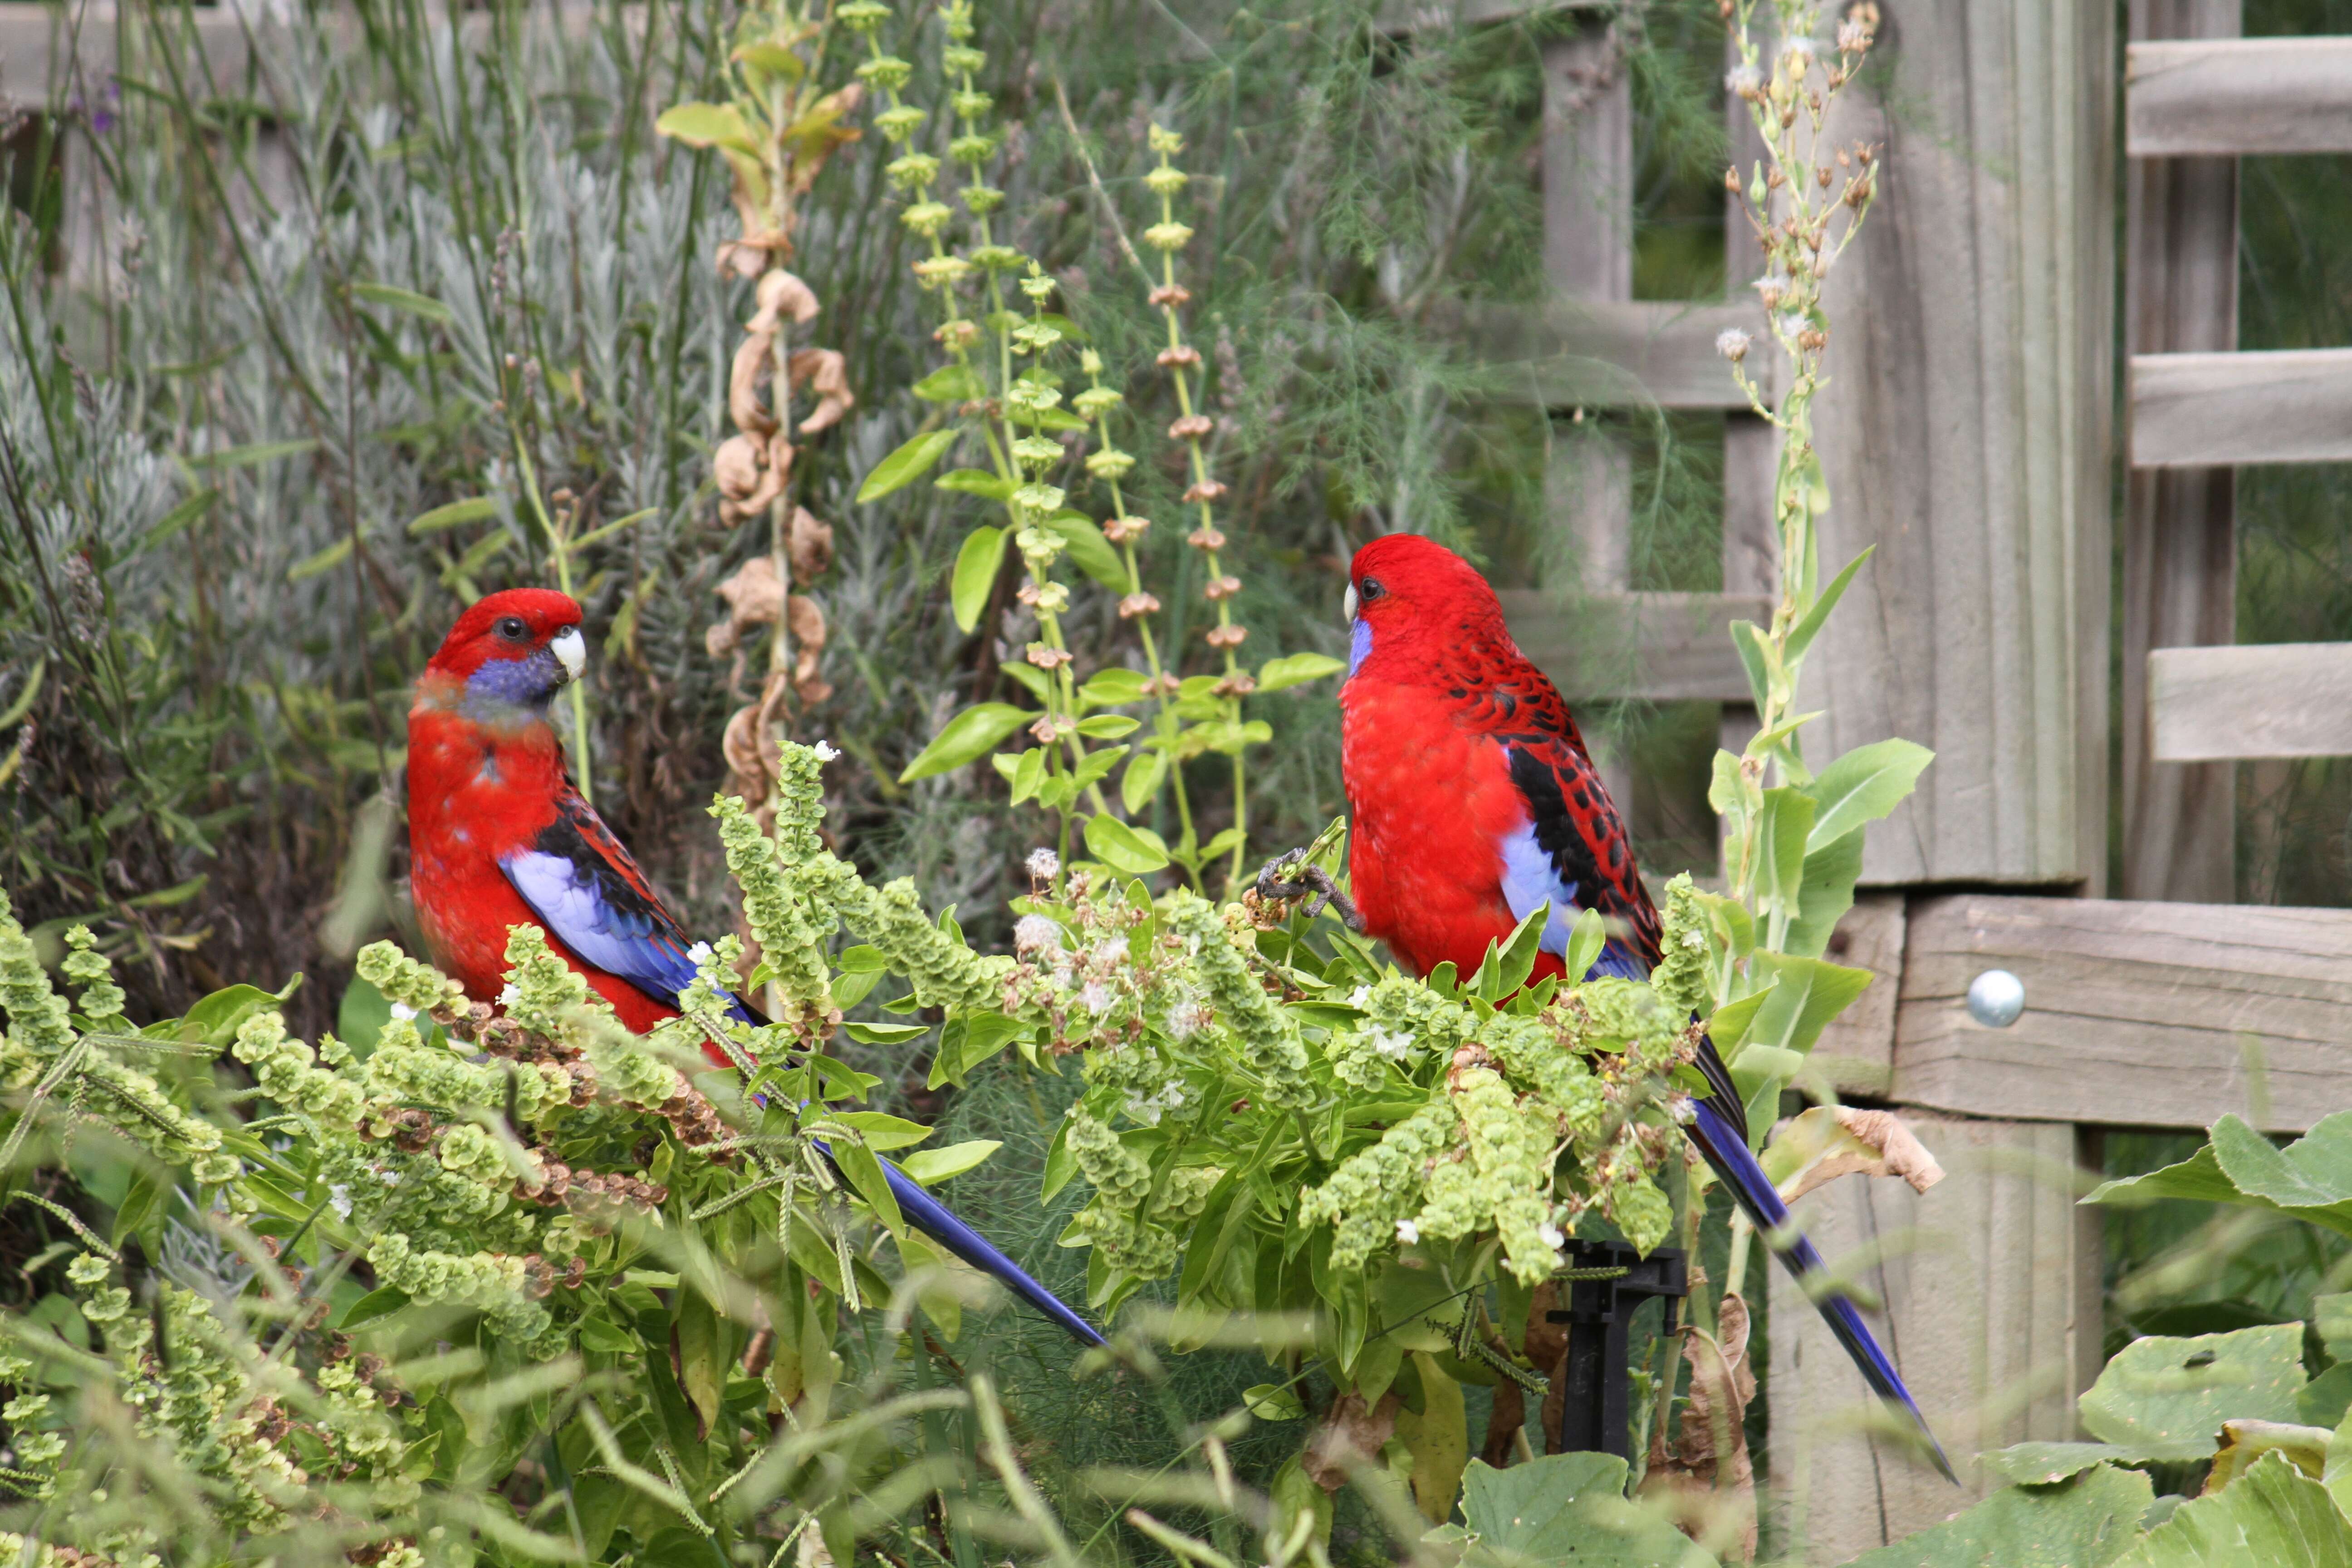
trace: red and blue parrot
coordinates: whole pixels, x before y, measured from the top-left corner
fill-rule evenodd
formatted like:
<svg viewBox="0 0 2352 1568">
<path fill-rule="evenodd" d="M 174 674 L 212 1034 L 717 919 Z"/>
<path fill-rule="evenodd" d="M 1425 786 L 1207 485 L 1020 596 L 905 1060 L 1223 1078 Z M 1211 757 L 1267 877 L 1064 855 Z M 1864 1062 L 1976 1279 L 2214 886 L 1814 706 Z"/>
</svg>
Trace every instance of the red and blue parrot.
<svg viewBox="0 0 2352 1568">
<path fill-rule="evenodd" d="M 522 588 L 487 595 L 460 616 L 418 682 L 409 719 L 407 777 L 414 902 L 434 961 L 478 1000 L 494 1000 L 504 986 L 504 953 L 511 927 L 534 924 L 629 1029 L 642 1034 L 677 1014 L 677 996 L 697 975 L 692 940 L 569 776 L 564 750 L 549 718 L 551 697 L 585 669 L 581 606 L 560 592 Z M 1101 1344 L 1098 1331 L 887 1160 L 883 1169 L 908 1222 L 969 1264 L 992 1276 L 1085 1343 Z M 733 1016 L 756 1026 L 767 1021 L 740 997 L 729 997 Z"/>
<path fill-rule="evenodd" d="M 1562 972 L 1574 921 L 1588 909 L 1602 915 L 1610 935 L 1589 976 L 1644 977 L 1660 956 L 1659 916 L 1637 873 L 1627 833 L 1557 689 L 1517 649 L 1490 584 L 1461 556 L 1421 536 L 1396 533 L 1370 542 L 1355 555 L 1345 605 L 1351 632 L 1349 673 L 1341 691 L 1343 780 L 1350 809 L 1350 890 L 1369 933 L 1384 940 L 1401 963 L 1422 974 L 1448 961 L 1466 974 L 1538 906 L 1549 905 L 1535 979 Z M 1846 1296 L 1818 1288 L 1827 1269 L 1813 1244 L 1789 1229 L 1790 1212 L 1748 1146 L 1744 1105 L 1712 1041 L 1702 1038 L 1696 1065 L 1714 1092 L 1696 1100 L 1687 1134 L 1757 1227 L 1775 1247 L 1878 1396 L 1906 1413 L 1947 1478 L 1952 1469 L 1894 1366 Z"/>
</svg>

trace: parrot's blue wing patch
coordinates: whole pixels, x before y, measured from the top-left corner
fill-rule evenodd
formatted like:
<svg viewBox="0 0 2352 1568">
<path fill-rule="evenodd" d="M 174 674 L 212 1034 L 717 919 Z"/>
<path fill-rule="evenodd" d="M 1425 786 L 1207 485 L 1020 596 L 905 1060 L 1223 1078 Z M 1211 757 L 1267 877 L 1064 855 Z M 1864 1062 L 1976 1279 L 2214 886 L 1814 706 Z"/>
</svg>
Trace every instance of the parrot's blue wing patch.
<svg viewBox="0 0 2352 1568">
<path fill-rule="evenodd" d="M 1531 823 L 1501 840 L 1503 894 L 1515 921 L 1524 921 L 1540 905 L 1549 903 L 1549 910 L 1538 945 L 1539 951 L 1565 957 L 1575 923 L 1584 908 L 1578 900 L 1579 884 L 1561 876 L 1552 854 L 1540 845 L 1536 826 Z"/>
<path fill-rule="evenodd" d="M 502 857 L 500 868 L 541 921 L 584 963 L 620 977 L 662 1005 L 672 1007 L 698 973 L 694 944 L 649 886 L 631 857 L 587 804 L 572 795 L 562 802 L 558 819 L 538 836 L 533 847 Z M 730 994 L 730 1012 L 750 1023 L 764 1022 Z"/>
</svg>

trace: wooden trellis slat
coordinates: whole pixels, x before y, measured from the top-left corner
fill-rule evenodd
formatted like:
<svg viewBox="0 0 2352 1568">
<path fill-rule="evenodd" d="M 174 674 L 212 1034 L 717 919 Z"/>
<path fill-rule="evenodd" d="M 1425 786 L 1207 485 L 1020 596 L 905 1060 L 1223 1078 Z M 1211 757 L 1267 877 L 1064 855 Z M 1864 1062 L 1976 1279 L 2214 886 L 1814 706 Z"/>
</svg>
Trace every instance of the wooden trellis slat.
<svg viewBox="0 0 2352 1568">
<path fill-rule="evenodd" d="M 2352 459 L 2352 348 L 2260 352 L 2140 353 L 2130 361 L 2131 461 L 2138 468 L 2180 468 L 2260 463 L 2326 462 Z"/>
<path fill-rule="evenodd" d="M 1500 595 L 1507 622 L 1523 652 L 1573 699 L 1643 698 L 1652 700 L 1745 701 L 1750 693 L 1727 629 L 1736 619 L 1764 623 L 1771 614 L 1771 600 L 1764 595 L 1716 595 L 1652 592 L 1580 596 L 1564 602 L 1537 590 L 1504 590 Z"/>
<path fill-rule="evenodd" d="M 1482 360 L 1482 389 L 1496 399 L 1530 402 L 1551 407 L 1658 406 L 1679 409 L 1748 410 L 1750 404 L 1716 345 L 1719 333 L 1733 326 L 1758 334 L 1760 314 L 1752 301 L 1726 304 L 1560 299 L 1538 310 L 1491 306 L 1474 313 L 1466 322 L 1468 342 Z M 1776 357 L 1764 351 L 1754 355 L 1749 367 L 1766 376 L 1767 398 L 1775 395 L 1769 378 Z"/>
<path fill-rule="evenodd" d="M 2352 642 L 2168 648 L 2150 652 L 2147 674 L 2152 753 L 2158 763 L 2352 755 Z"/>
<path fill-rule="evenodd" d="M 2213 38 L 2136 42 L 2126 49 L 2126 152 L 2136 157 L 2305 153 L 2352 152 L 2352 37 Z"/>
</svg>

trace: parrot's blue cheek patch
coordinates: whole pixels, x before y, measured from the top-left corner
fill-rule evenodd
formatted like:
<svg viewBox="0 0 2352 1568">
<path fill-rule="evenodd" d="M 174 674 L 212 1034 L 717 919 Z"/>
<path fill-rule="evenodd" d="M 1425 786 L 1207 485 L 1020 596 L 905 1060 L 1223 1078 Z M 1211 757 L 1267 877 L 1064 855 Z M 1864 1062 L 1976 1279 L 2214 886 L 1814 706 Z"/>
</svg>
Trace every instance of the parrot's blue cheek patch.
<svg viewBox="0 0 2352 1568">
<path fill-rule="evenodd" d="M 1356 673 L 1371 651 L 1371 629 L 1368 622 L 1360 616 L 1352 624 L 1350 631 L 1350 649 L 1348 669 L 1350 676 Z"/>
</svg>

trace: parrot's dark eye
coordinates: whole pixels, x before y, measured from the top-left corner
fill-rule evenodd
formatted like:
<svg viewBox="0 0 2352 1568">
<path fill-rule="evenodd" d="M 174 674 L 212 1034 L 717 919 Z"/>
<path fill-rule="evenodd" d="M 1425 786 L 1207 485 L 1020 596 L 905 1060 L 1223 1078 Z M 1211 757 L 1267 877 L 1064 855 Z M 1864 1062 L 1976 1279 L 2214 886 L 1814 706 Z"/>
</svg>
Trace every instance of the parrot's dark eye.
<svg viewBox="0 0 2352 1568">
<path fill-rule="evenodd" d="M 521 641 L 526 637 L 528 630 L 525 623 L 521 618 L 510 616 L 500 619 L 494 627 L 499 636 L 511 641 Z"/>
<path fill-rule="evenodd" d="M 1359 590 L 1359 603 L 1367 603 L 1384 596 L 1386 590 L 1377 578 L 1366 577 L 1361 581 Z"/>
</svg>

